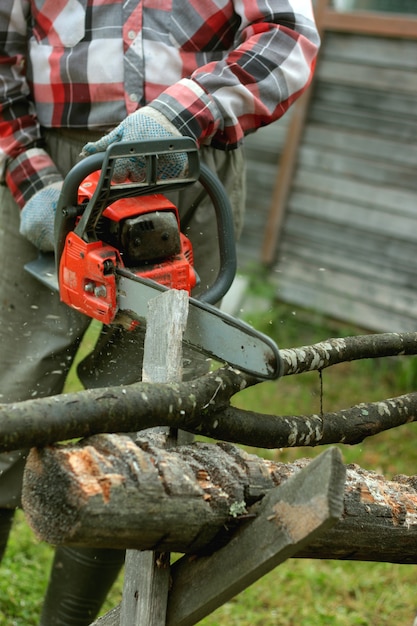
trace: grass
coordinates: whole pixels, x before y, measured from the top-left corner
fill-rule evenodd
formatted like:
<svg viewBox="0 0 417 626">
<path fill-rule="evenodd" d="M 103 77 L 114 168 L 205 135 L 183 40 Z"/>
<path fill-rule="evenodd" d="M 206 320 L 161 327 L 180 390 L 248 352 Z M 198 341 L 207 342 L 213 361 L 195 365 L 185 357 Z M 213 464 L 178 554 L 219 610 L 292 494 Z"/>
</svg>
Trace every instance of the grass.
<svg viewBox="0 0 417 626">
<path fill-rule="evenodd" d="M 417 611 L 415 591 L 416 572 L 414 567 L 394 564 L 304 560 L 290 559 L 201 622 L 202 626 L 351 626 L 355 625 L 378 626 L 411 626 Z M 26 523 L 22 512 L 18 512 L 16 522 L 2 566 L 0 581 L 0 626 L 35 626 L 38 622 L 40 606 L 46 585 L 52 554 L 52 548 L 37 541 Z M 323 410 L 328 411 L 347 407 L 358 402 L 378 400 L 414 390 L 416 381 L 416 358 L 406 357 L 342 364 L 323 372 Z M 277 303 L 249 317 L 254 325 L 274 337 L 281 348 L 309 344 L 334 336 L 357 334 L 362 331 L 312 313 Z M 319 411 L 321 399 L 321 382 L 317 373 L 310 373 L 261 384 L 240 393 L 234 400 L 236 405 L 261 412 L 279 414 L 303 414 Z M 417 462 L 417 447 L 414 442 L 417 425 L 413 424 L 378 435 L 354 447 L 341 447 L 346 462 L 355 462 L 366 468 L 382 472 L 389 478 L 398 473 L 414 474 Z M 286 450 L 250 450 L 281 461 L 319 454 L 323 448 Z M 102 610 L 107 610 L 120 601 L 123 581 L 121 576 Z M 69 385 L 76 384 L 73 377 Z"/>
</svg>

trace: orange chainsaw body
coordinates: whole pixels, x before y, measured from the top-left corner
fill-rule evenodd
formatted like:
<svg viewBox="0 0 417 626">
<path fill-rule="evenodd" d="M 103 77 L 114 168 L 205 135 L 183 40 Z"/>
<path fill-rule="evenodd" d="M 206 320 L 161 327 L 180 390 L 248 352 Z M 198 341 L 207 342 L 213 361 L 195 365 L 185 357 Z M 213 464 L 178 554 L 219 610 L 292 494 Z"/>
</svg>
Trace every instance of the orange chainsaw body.
<svg viewBox="0 0 417 626">
<path fill-rule="evenodd" d="M 154 281 L 170 288 L 185 290 L 190 294 L 197 281 L 197 277 L 193 267 L 193 253 L 190 240 L 180 231 L 178 208 L 161 193 L 118 199 L 106 208 L 97 229 L 97 235 L 94 241 L 86 241 L 73 231 L 68 233 L 59 266 L 59 280 L 61 300 L 73 308 L 107 325 L 114 321 L 118 310 L 116 269 L 126 267 L 137 275 Z M 84 205 L 92 198 L 101 172 L 93 172 L 80 185 L 78 193 L 78 205 Z"/>
</svg>

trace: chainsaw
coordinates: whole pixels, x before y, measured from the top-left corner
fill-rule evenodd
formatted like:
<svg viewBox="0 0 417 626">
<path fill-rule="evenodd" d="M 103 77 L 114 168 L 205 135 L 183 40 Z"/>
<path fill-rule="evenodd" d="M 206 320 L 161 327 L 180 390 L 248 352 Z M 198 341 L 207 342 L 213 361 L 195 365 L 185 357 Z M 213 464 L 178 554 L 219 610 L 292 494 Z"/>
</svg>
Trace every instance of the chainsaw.
<svg viewBox="0 0 417 626">
<path fill-rule="evenodd" d="M 187 137 L 172 139 L 113 143 L 105 152 L 92 155 L 77 163 L 65 178 L 56 212 L 55 223 L 55 254 L 41 256 L 25 266 L 27 270 L 48 287 L 59 291 L 61 300 L 71 307 L 104 324 L 119 324 L 130 330 L 147 318 L 147 302 L 165 290 L 174 288 L 188 291 L 189 297 L 189 314 L 183 341 L 207 356 L 261 379 L 276 379 L 282 374 L 282 364 L 278 348 L 270 338 L 244 322 L 225 313 L 215 306 L 229 290 L 236 274 L 236 256 L 232 212 L 225 190 L 218 179 L 200 160 L 196 143 Z M 178 209 L 164 194 L 197 183 L 201 183 L 212 203 L 217 226 L 220 268 L 215 280 L 195 298 L 191 294 L 200 280 L 194 264 L 192 244 L 182 231 Z M 143 181 L 114 183 L 113 171 L 117 159 L 140 159 L 144 167 Z M 175 153 L 185 155 L 187 162 L 186 175 L 176 178 L 162 178 L 157 171 L 160 160 Z"/>
</svg>

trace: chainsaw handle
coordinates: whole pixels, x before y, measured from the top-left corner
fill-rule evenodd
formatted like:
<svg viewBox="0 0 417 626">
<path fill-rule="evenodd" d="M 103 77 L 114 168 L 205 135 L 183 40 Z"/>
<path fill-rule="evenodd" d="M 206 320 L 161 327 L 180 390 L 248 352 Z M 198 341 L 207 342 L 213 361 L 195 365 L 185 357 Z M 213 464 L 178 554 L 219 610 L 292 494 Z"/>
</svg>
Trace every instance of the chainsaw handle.
<svg viewBox="0 0 417 626">
<path fill-rule="evenodd" d="M 211 199 L 216 215 L 220 261 L 219 271 L 214 283 L 198 296 L 201 301 L 214 304 L 220 301 L 230 287 L 234 279 L 237 267 L 233 218 L 230 203 L 223 185 L 212 171 L 204 164 L 199 162 L 196 144 L 191 138 L 182 137 L 165 140 L 153 140 L 137 143 L 123 142 L 110 145 L 106 151 L 90 155 L 75 165 L 65 177 L 57 207 L 55 219 L 55 260 L 59 277 L 59 264 L 68 233 L 76 228 L 80 237 L 85 237 L 90 234 L 106 206 L 123 197 L 143 195 L 180 188 L 199 181 Z M 160 181 L 156 179 L 156 154 L 172 152 L 173 146 L 177 146 L 177 152 L 186 151 L 189 159 L 189 175 L 186 179 Z M 115 159 L 120 158 L 132 158 L 132 156 L 147 156 L 146 182 L 117 185 L 111 185 L 111 176 Z M 86 177 L 98 169 L 102 171 L 95 194 L 75 227 L 78 214 L 78 188 Z"/>
<path fill-rule="evenodd" d="M 200 174 L 199 181 L 208 194 L 212 202 L 216 215 L 218 239 L 220 259 L 220 266 L 218 274 L 213 284 L 196 298 L 209 304 L 215 304 L 220 301 L 230 288 L 236 275 L 237 263 L 233 216 L 231 206 L 226 192 L 223 185 L 216 175 L 203 163 L 200 163 Z"/>
<path fill-rule="evenodd" d="M 75 230 L 79 236 L 87 241 L 95 236 L 95 227 L 105 208 L 120 198 L 139 196 L 188 185 L 197 181 L 199 176 L 199 158 L 196 142 L 188 137 L 175 137 L 167 139 L 155 139 L 138 142 L 117 142 L 110 145 L 106 151 L 90 155 L 75 165 L 65 177 L 57 207 L 54 229 L 56 262 L 58 267 L 67 235 L 71 230 Z M 157 158 L 162 155 L 171 155 L 175 153 L 187 153 L 188 161 L 188 176 L 177 179 L 158 180 L 157 175 Z M 145 181 L 112 184 L 113 171 L 116 160 L 122 158 L 143 158 Z M 77 225 L 78 209 L 78 188 L 87 176 L 98 170 L 101 172 L 97 187 L 92 198 L 86 207 Z"/>
<path fill-rule="evenodd" d="M 81 161 L 74 166 L 65 177 L 56 209 L 54 227 L 55 251 L 55 259 L 57 276 L 59 276 L 59 266 L 67 235 L 74 228 L 78 214 L 77 210 L 78 200 L 78 188 L 86 177 L 95 171 L 99 170 L 102 166 L 104 157 L 103 153 L 97 153 Z"/>
</svg>

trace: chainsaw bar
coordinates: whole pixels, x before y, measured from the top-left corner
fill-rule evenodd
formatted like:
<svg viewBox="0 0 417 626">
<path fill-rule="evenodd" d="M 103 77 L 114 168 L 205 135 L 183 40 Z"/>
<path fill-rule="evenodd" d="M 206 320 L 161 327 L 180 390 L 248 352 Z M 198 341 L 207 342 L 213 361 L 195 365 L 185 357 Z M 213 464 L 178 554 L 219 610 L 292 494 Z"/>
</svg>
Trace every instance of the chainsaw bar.
<svg viewBox="0 0 417 626">
<path fill-rule="evenodd" d="M 277 345 L 266 335 L 256 330 L 249 325 L 223 312 L 214 306 L 190 297 L 187 325 L 183 337 L 183 341 L 200 352 L 214 359 L 228 364 L 259 379 L 271 380 L 282 376 L 282 362 Z M 118 310 L 133 321 L 146 319 L 148 302 L 168 289 L 158 283 L 142 278 L 123 268 L 116 269 L 118 288 Z M 41 254 L 38 258 L 25 266 L 28 271 L 52 291 L 58 291 L 58 286 L 53 255 Z"/>
<path fill-rule="evenodd" d="M 282 362 L 277 345 L 266 335 L 256 330 L 249 325 L 225 313 L 213 306 L 194 298 L 190 297 L 187 324 L 183 337 L 183 342 L 200 352 L 214 359 L 228 364 L 259 379 L 271 380 L 282 376 Z M 140 320 L 147 317 L 148 302 L 169 289 L 159 284 L 142 278 L 125 269 L 116 269 L 118 288 L 118 309 L 133 320 Z"/>
</svg>

